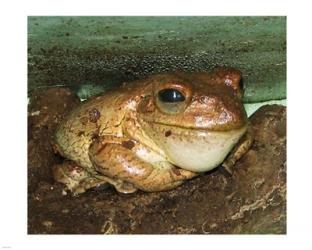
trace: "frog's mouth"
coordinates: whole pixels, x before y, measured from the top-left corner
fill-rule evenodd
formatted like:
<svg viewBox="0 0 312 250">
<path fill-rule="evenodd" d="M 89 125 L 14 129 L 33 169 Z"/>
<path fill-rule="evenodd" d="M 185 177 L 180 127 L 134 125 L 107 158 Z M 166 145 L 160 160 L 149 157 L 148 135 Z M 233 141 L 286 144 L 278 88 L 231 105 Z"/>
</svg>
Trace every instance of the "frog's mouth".
<svg viewBox="0 0 312 250">
<path fill-rule="evenodd" d="M 247 124 L 239 128 L 226 131 L 216 131 L 201 129 L 191 129 L 156 123 L 143 122 L 141 125 L 148 136 L 164 151 L 170 162 L 184 169 L 196 172 L 203 172 L 208 171 L 216 167 L 222 163 L 228 154 L 230 152 L 247 130 Z"/>
</svg>

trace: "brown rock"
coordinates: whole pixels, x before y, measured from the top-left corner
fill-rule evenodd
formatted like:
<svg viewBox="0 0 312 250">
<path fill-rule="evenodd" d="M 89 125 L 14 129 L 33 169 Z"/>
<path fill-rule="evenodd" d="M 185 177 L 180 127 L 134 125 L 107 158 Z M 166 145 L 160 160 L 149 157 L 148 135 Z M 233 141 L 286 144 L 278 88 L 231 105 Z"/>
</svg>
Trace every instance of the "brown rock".
<svg viewBox="0 0 312 250">
<path fill-rule="evenodd" d="M 69 111 L 79 104 L 80 100 L 75 94 L 66 88 L 51 88 L 47 89 L 42 89 L 31 93 L 30 99 L 30 103 L 28 106 L 28 188 L 33 191 L 36 187 L 39 181 L 52 181 L 51 169 L 50 168 L 53 163 L 58 160 L 54 151 L 57 149 L 52 147 L 54 132 L 59 122 L 64 116 Z"/>
</svg>

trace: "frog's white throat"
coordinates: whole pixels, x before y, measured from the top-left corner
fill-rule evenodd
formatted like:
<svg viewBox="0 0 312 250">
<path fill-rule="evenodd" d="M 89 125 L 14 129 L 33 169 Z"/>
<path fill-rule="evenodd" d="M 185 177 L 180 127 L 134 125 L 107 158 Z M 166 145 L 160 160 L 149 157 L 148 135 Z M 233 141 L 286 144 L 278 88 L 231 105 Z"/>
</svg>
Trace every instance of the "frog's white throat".
<svg viewBox="0 0 312 250">
<path fill-rule="evenodd" d="M 181 168 L 195 172 L 203 172 L 208 171 L 216 167 L 222 163 L 228 154 L 230 152 L 247 130 L 247 125 L 238 129 L 226 131 L 218 131 L 200 130 L 179 128 L 160 124 L 146 123 L 143 126 L 148 129 L 144 129 L 149 136 L 165 153 L 171 163 Z"/>
</svg>

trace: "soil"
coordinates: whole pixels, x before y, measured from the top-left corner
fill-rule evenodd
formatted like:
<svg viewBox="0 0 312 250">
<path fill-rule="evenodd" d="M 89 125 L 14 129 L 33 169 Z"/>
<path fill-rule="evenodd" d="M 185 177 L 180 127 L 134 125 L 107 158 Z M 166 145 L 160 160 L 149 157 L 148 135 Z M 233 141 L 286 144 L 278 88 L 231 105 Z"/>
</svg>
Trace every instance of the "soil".
<svg viewBox="0 0 312 250">
<path fill-rule="evenodd" d="M 264 106 L 254 113 L 250 119 L 255 135 L 255 140 L 251 149 L 236 165 L 232 176 L 228 176 L 219 168 L 188 181 L 179 187 L 171 191 L 150 193 L 139 191 L 137 193 L 125 195 L 117 193 L 112 187 L 100 187 L 74 197 L 67 191 L 63 185 L 55 182 L 52 177 L 51 168 L 53 164 L 60 163 L 63 159 L 54 153 L 52 145 L 53 135 L 57 125 L 64 115 L 78 105 L 80 101 L 74 93 L 65 88 L 51 88 L 33 91 L 28 108 L 28 234 L 35 234 L 286 234 L 286 108 L 278 105 Z"/>
</svg>

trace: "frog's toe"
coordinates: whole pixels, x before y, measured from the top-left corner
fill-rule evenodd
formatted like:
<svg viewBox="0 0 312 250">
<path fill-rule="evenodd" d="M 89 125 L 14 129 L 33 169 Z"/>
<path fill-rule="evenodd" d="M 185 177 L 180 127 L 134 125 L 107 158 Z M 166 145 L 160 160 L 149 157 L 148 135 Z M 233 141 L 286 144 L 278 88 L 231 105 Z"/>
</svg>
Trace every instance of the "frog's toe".
<svg viewBox="0 0 312 250">
<path fill-rule="evenodd" d="M 101 187 L 101 189 L 107 188 L 109 185 L 109 184 L 106 180 L 95 178 L 97 177 L 88 177 L 84 179 L 75 186 L 73 187 L 72 192 L 74 196 L 83 193 L 87 190 L 93 188 L 97 188 Z"/>
<path fill-rule="evenodd" d="M 114 184 L 115 189 L 120 193 L 126 194 L 130 194 L 136 192 L 138 189 L 132 184 L 128 182 L 120 182 L 122 183 Z"/>
<path fill-rule="evenodd" d="M 81 180 L 85 178 L 86 178 L 87 174 L 85 172 L 82 168 L 68 162 L 64 162 L 63 164 L 58 164 L 53 166 L 52 170 L 54 179 L 58 182 L 62 183 L 66 185 L 68 189 L 72 190 L 77 186 L 78 186 Z"/>
<path fill-rule="evenodd" d="M 222 173 L 226 176 L 232 176 L 233 174 L 234 163 L 230 161 L 226 161 L 224 162 L 223 162 L 220 169 Z"/>
</svg>

